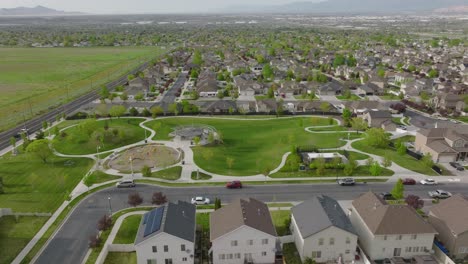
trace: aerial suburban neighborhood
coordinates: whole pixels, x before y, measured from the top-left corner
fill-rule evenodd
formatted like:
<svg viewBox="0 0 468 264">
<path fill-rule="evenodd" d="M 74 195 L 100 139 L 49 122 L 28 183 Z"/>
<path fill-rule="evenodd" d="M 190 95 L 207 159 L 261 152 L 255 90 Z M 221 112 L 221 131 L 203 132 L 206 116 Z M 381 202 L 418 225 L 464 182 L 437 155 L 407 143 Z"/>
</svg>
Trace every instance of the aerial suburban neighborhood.
<svg viewBox="0 0 468 264">
<path fill-rule="evenodd" d="M 384 0 L 264 1 L 172 1 L 94 1 L 42 1 L 43 6 L 29 6 L 25 1 L 5 0 L 0 8 L 0 263 L 143 264 L 305 264 L 318 263 L 357 264 L 468 264 L 468 3 L 464 0 Z"/>
</svg>

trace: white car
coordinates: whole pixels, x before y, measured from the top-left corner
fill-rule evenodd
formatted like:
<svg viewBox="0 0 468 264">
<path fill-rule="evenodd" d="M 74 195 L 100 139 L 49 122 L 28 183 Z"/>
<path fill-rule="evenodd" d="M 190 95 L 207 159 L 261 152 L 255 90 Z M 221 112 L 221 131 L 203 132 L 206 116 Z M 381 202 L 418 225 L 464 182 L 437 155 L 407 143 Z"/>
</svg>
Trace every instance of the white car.
<svg viewBox="0 0 468 264">
<path fill-rule="evenodd" d="M 191 203 L 195 205 L 203 204 L 208 205 L 206 204 L 210 204 L 210 200 L 209 198 L 198 196 L 200 197 L 195 197 L 191 199 Z"/>
<path fill-rule="evenodd" d="M 435 180 L 431 179 L 424 179 L 420 181 L 421 184 L 426 185 L 437 185 L 437 182 Z"/>
<path fill-rule="evenodd" d="M 438 190 L 429 192 L 428 193 L 431 198 L 445 199 L 451 197 L 452 195 L 451 193 L 446 191 L 441 190 Z"/>
</svg>

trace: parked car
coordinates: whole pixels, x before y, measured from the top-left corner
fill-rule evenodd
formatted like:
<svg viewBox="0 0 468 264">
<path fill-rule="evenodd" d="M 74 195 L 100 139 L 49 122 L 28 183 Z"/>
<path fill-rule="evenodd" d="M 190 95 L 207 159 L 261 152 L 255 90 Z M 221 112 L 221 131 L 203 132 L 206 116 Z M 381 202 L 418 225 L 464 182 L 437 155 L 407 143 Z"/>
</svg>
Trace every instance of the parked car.
<svg viewBox="0 0 468 264">
<path fill-rule="evenodd" d="M 420 181 L 421 184 L 426 185 L 436 185 L 438 184 L 435 180 L 431 179 L 424 179 Z"/>
<path fill-rule="evenodd" d="M 210 204 L 210 199 L 205 197 L 199 196 L 197 197 L 195 197 L 191 199 L 191 203 L 195 205 L 202 204 L 206 204 L 204 205 Z"/>
<path fill-rule="evenodd" d="M 391 193 L 387 192 L 382 192 L 381 194 L 380 192 L 380 197 L 385 200 L 395 200 L 395 199 Z"/>
<path fill-rule="evenodd" d="M 398 128 L 402 130 L 407 130 L 407 127 L 403 125 L 399 125 Z"/>
<path fill-rule="evenodd" d="M 432 191 L 428 192 L 428 193 L 431 198 L 444 199 L 451 197 L 452 195 L 451 193 L 446 191 L 440 190 L 434 190 L 436 191 Z"/>
<path fill-rule="evenodd" d="M 464 171 L 464 167 L 459 163 L 455 162 L 449 162 L 449 163 L 451 166 L 459 171 Z"/>
<path fill-rule="evenodd" d="M 350 186 L 355 185 L 355 180 L 352 178 L 342 178 L 344 179 L 340 179 L 336 182 L 340 185 L 345 186 Z"/>
<path fill-rule="evenodd" d="M 226 188 L 231 189 L 238 188 L 242 188 L 242 184 L 241 182 L 236 180 L 237 181 L 232 181 L 227 183 L 226 186 Z"/>
<path fill-rule="evenodd" d="M 402 181 L 404 185 L 415 185 L 416 183 L 416 181 L 414 179 L 410 178 L 406 178 L 402 180 Z"/>
<path fill-rule="evenodd" d="M 135 187 L 136 185 L 134 181 L 132 180 L 123 180 L 116 183 L 116 185 L 117 188 L 126 188 Z"/>
</svg>

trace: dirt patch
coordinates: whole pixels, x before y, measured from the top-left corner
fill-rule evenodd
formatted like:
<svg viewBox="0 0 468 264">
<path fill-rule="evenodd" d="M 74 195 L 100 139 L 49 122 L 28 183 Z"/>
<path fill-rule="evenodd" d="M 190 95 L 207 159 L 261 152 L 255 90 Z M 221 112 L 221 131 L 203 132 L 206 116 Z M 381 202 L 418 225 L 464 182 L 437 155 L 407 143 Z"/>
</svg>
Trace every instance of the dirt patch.
<svg viewBox="0 0 468 264">
<path fill-rule="evenodd" d="M 141 146 L 129 149 L 119 154 L 113 159 L 108 163 L 109 167 L 120 171 L 121 172 L 131 172 L 131 166 L 133 166 L 133 172 L 140 172 L 143 167 L 147 166 L 151 168 L 164 168 L 171 165 L 175 164 L 179 162 L 181 158 L 181 153 L 175 149 L 164 146 L 158 145 L 147 145 L 145 146 Z"/>
</svg>

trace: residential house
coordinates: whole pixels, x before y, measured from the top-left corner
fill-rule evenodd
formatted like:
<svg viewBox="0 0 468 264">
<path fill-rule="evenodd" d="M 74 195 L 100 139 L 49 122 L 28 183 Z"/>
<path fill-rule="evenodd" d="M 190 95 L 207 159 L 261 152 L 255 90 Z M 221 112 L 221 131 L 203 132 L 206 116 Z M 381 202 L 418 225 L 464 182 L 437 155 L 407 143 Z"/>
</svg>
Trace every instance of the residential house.
<svg viewBox="0 0 468 264">
<path fill-rule="evenodd" d="M 178 203 L 168 203 L 167 205 L 154 209 L 143 215 L 137 234 L 135 242 L 135 246 L 137 257 L 137 263 L 142 264 L 173 264 L 194 263 L 194 252 L 196 217 L 195 218 L 196 209 L 194 205 L 179 200 Z"/>
<path fill-rule="evenodd" d="M 397 127 L 395 123 L 392 120 L 392 116 L 390 112 L 388 111 L 384 111 L 380 110 L 378 111 L 370 111 L 366 112 L 363 116 L 363 119 L 367 121 L 368 122 L 368 126 L 374 128 L 381 128 L 387 131 L 395 131 Z"/>
<path fill-rule="evenodd" d="M 464 110 L 465 106 L 465 104 L 464 99 L 462 95 L 460 95 L 449 93 L 442 93 L 433 98 L 433 103 L 436 108 L 439 109 L 449 110 L 456 111 L 460 112 Z"/>
<path fill-rule="evenodd" d="M 323 101 L 299 101 L 296 106 L 296 111 L 299 112 L 321 112 L 321 105 L 325 102 Z M 329 104 L 330 108 L 328 111 L 329 112 L 337 112 L 337 110 L 335 106 L 331 104 Z"/>
<path fill-rule="evenodd" d="M 311 199 L 304 202 L 292 208 L 291 226 L 290 227 L 299 255 L 303 261 L 307 258 L 312 258 L 318 263 L 332 262 L 351 263 L 354 259 L 358 237 L 349 219 L 336 200 L 327 196 L 316 196 Z"/>
<path fill-rule="evenodd" d="M 383 93 L 383 91 L 380 87 L 373 83 L 369 83 L 361 85 L 360 85 L 357 90 L 358 95 L 359 94 L 363 94 L 369 96 L 378 95 Z"/>
<path fill-rule="evenodd" d="M 233 113 L 237 112 L 237 106 L 235 101 L 229 100 L 216 100 L 218 101 L 213 101 L 204 103 L 200 108 L 201 112 L 210 113 Z"/>
<path fill-rule="evenodd" d="M 216 73 L 213 72 L 209 70 L 206 70 L 199 75 L 196 87 L 198 93 L 200 97 L 213 97 L 217 96 L 218 90 L 218 86 L 216 77 Z"/>
<path fill-rule="evenodd" d="M 240 75 L 235 77 L 234 78 L 234 83 L 238 89 L 238 91 L 239 95 L 250 96 L 258 95 L 260 94 L 264 94 L 267 90 L 262 84 L 255 81 L 249 79 L 245 79 L 244 76 Z"/>
<path fill-rule="evenodd" d="M 457 194 L 447 199 L 440 201 L 440 203 L 432 206 L 429 213 L 429 221 L 438 232 L 437 238 L 448 250 L 450 255 L 457 259 L 462 259 L 468 257 L 468 198 L 460 194 Z"/>
<path fill-rule="evenodd" d="M 416 151 L 426 154 L 430 154 L 435 162 L 446 162 L 463 161 L 468 159 L 468 126 L 464 125 L 449 125 L 451 127 L 439 128 L 436 123 L 436 128 L 426 129 L 421 130 L 416 133 L 415 146 Z"/>
<path fill-rule="evenodd" d="M 387 258 L 397 257 L 410 258 L 417 255 L 428 255 L 432 247 L 434 238 L 437 233 L 433 227 L 428 223 L 411 207 L 407 205 L 389 204 L 372 192 L 368 192 L 363 194 L 353 201 L 349 218 L 359 237 L 359 244 L 366 254 L 373 260 L 381 260 Z"/>
<path fill-rule="evenodd" d="M 343 109 L 346 108 L 350 109 L 354 114 L 358 115 L 362 115 L 369 111 L 372 111 L 383 110 L 383 106 L 381 105 L 379 101 L 350 101 L 345 103 L 341 106 Z"/>
<path fill-rule="evenodd" d="M 329 82 L 321 86 L 317 89 L 317 94 L 320 96 L 333 96 L 340 95 L 344 90 L 344 86 L 340 83 L 335 81 L 333 82 Z"/>
<path fill-rule="evenodd" d="M 278 107 L 278 102 L 274 99 L 265 99 L 261 100 L 258 100 L 257 103 L 257 111 L 255 112 L 267 113 L 276 112 Z"/>
<path fill-rule="evenodd" d="M 276 240 L 277 234 L 267 205 L 257 200 L 252 198 L 248 199 L 240 199 L 213 212 L 210 216 L 210 239 L 212 246 L 210 250 L 214 264 L 234 264 L 255 263 L 274 264 L 276 255 Z"/>
</svg>

